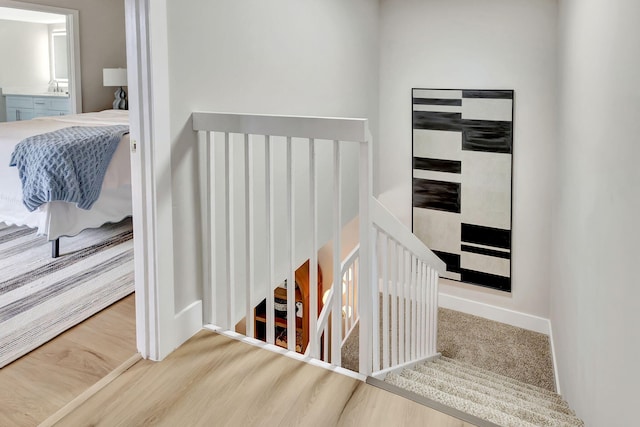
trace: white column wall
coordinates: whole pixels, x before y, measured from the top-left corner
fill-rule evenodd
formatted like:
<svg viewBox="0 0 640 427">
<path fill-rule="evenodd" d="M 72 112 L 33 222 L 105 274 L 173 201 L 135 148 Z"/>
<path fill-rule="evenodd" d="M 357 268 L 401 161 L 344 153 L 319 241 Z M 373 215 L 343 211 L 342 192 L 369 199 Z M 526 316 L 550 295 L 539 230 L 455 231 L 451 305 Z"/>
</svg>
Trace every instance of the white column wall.
<svg viewBox="0 0 640 427">
<path fill-rule="evenodd" d="M 639 282 L 635 268 L 640 260 L 640 228 L 637 223 L 640 216 L 640 143 L 640 31 L 637 21 L 640 16 L 640 3 L 636 0 L 561 0 L 560 27 L 560 135 L 556 152 L 558 163 L 553 215 L 553 249 L 551 269 L 551 315 L 562 393 L 587 426 L 628 426 L 637 424 L 638 385 L 640 381 Z"/>
<path fill-rule="evenodd" d="M 167 32 L 169 43 L 169 103 L 173 209 L 175 305 L 176 313 L 201 297 L 200 208 L 198 176 L 198 150 L 195 135 L 191 129 L 190 115 L 194 111 L 208 111 L 352 117 L 372 118 L 374 127 L 377 113 L 377 43 L 378 3 L 366 0 L 345 2 L 337 0 L 319 0 L 301 3 L 292 0 L 264 1 L 189 1 L 167 0 Z M 318 182 L 320 189 L 331 188 L 330 178 Z M 296 187 L 304 187 L 303 183 L 296 181 Z"/>
<path fill-rule="evenodd" d="M 547 318 L 549 314 L 549 276 L 547 266 L 549 262 L 551 193 L 553 188 L 554 148 L 555 143 L 557 2 L 553 0 L 382 0 L 380 15 L 380 141 L 378 155 L 378 185 L 381 201 L 407 225 L 411 227 L 412 150 L 411 111 L 411 87 L 475 89 L 515 89 L 513 177 L 512 294 L 457 283 L 442 280 L 441 293 Z"/>
</svg>

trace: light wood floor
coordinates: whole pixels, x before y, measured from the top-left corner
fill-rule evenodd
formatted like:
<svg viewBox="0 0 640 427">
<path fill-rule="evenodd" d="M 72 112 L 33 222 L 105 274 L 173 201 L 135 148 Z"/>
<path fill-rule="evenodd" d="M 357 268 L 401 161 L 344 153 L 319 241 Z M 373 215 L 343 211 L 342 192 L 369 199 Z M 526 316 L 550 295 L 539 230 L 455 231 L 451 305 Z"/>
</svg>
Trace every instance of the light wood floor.
<svg viewBox="0 0 640 427">
<path fill-rule="evenodd" d="M 136 353 L 135 328 L 135 300 L 132 294 L 78 325 L 0 370 L 0 426 L 35 426 L 47 418 Z"/>
<path fill-rule="evenodd" d="M 204 329 L 160 363 L 141 360 L 61 420 L 56 426 L 145 426 L 149 425 L 176 426 L 330 426 L 343 425 L 368 426 L 471 426 L 469 424 L 356 380 L 239 342 Z"/>
</svg>

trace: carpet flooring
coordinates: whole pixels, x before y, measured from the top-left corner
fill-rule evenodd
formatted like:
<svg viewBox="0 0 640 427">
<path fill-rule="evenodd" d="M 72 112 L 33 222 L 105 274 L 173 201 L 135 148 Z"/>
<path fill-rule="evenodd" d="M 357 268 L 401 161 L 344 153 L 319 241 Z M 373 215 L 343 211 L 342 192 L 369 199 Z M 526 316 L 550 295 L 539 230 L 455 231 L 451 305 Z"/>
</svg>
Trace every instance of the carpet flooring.
<svg viewBox="0 0 640 427">
<path fill-rule="evenodd" d="M 423 402 L 429 406 L 433 402 L 485 421 L 474 424 L 483 426 L 526 427 L 584 427 L 584 422 L 578 418 L 565 400 L 557 393 L 541 388 L 453 359 L 442 356 L 434 360 L 416 365 L 398 372 L 387 375 L 383 382 L 392 386 L 384 389 L 412 398 L 416 395 L 426 398 Z"/>
<path fill-rule="evenodd" d="M 438 319 L 438 350 L 443 356 L 460 361 L 551 391 L 555 391 L 555 384 L 553 364 L 549 337 L 546 335 L 452 310 L 439 308 Z"/>
<path fill-rule="evenodd" d="M 549 338 L 545 335 L 452 310 L 438 308 L 438 334 L 437 351 L 446 357 L 464 362 L 489 371 L 551 391 L 555 391 L 554 373 Z M 358 371 L 358 349 L 359 331 L 357 325 L 344 344 L 342 351 L 342 366 L 348 369 Z"/>
<path fill-rule="evenodd" d="M 37 347 L 118 300 L 134 291 L 133 263 L 133 237 L 131 220 L 127 219 L 117 224 L 108 224 L 98 229 L 86 230 L 74 238 L 60 238 L 60 258 L 52 259 L 50 255 L 51 246 L 44 236 L 36 236 L 35 230 L 22 227 L 0 225 L 0 368 Z"/>
</svg>

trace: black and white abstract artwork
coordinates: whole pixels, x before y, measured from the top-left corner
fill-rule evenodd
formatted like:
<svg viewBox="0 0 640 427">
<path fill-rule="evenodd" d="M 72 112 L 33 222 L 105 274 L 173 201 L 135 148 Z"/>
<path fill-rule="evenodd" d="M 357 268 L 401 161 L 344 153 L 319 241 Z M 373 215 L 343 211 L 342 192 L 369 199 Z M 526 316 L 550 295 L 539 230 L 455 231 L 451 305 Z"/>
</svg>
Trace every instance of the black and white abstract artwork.
<svg viewBox="0 0 640 427">
<path fill-rule="evenodd" d="M 511 292 L 511 214 L 512 190 L 513 111 L 514 90 L 481 90 L 423 89 L 413 88 L 412 93 L 413 127 L 413 188 L 412 197 L 414 233 L 447 264 L 447 270 L 440 277 Z"/>
</svg>

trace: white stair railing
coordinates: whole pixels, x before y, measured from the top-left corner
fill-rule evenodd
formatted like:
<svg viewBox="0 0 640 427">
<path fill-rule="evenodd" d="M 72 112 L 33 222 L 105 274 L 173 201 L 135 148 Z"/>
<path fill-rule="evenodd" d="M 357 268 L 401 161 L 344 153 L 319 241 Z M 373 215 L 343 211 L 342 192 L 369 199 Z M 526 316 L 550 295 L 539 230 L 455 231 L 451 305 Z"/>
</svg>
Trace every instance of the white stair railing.
<svg viewBox="0 0 640 427">
<path fill-rule="evenodd" d="M 340 277 L 340 286 L 332 285 L 323 296 L 323 302 L 324 306 L 318 318 L 316 344 L 321 350 L 321 360 L 338 366 L 341 360 L 336 360 L 330 352 L 330 348 L 341 348 L 358 321 L 358 306 L 357 302 L 359 255 L 359 245 L 341 262 Z M 337 318 L 342 325 L 340 335 L 334 335 L 332 340 L 330 326 L 333 319 L 334 308 L 337 303 L 341 306 L 341 318 Z"/>
<path fill-rule="evenodd" d="M 342 330 L 342 344 L 344 344 L 347 338 L 354 328 L 359 319 L 358 303 L 357 296 L 358 291 L 359 257 L 359 246 L 357 246 L 345 259 L 342 263 L 341 274 L 341 284 L 342 300 L 341 302 L 343 323 Z"/>
<path fill-rule="evenodd" d="M 373 283 L 378 285 L 371 304 L 375 308 L 371 314 L 374 327 L 372 352 L 369 356 L 361 351 L 360 357 L 370 357 L 372 362 L 372 371 L 368 374 L 377 376 L 403 365 L 413 363 L 436 355 L 438 291 L 438 271 L 444 271 L 446 265 L 412 233 L 405 227 L 382 205 L 375 198 L 372 205 L 373 243 L 375 250 L 373 270 Z"/>
<path fill-rule="evenodd" d="M 341 366 L 341 343 L 359 318 L 360 374 L 368 375 L 417 358 L 435 354 L 437 295 L 437 270 L 443 270 L 445 265 L 372 196 L 371 142 L 366 119 L 351 119 L 196 112 L 192 114 L 193 129 L 202 135 L 204 177 L 203 244 L 205 323 L 213 324 L 221 331 L 235 331 L 237 323 L 244 317 L 247 337 L 255 336 L 256 307 L 264 300 L 266 323 L 264 341 L 269 344 L 276 344 L 274 287 L 286 279 L 288 284 L 295 283 L 296 268 L 305 260 L 309 260 L 308 331 L 308 356 Z M 329 241 L 333 241 L 332 280 L 334 284 L 320 313 L 318 285 L 318 249 Z M 286 340 L 289 351 L 296 351 L 296 331 L 295 286 L 287 286 Z M 346 223 L 357 216 L 359 221 L 359 246 L 344 259 L 340 257 L 342 251 L 341 232 Z M 349 171 L 358 169 L 357 189 L 352 189 L 353 178 L 343 173 L 343 162 L 351 145 L 357 153 L 357 161 Z M 330 202 L 320 201 L 319 185 L 332 187 Z M 351 213 L 349 202 L 357 197 L 357 208 Z M 330 156 L 319 156 L 319 149 L 332 151 Z M 305 195 L 300 194 L 299 182 L 305 182 Z M 318 213 L 328 205 L 330 212 Z"/>
</svg>

